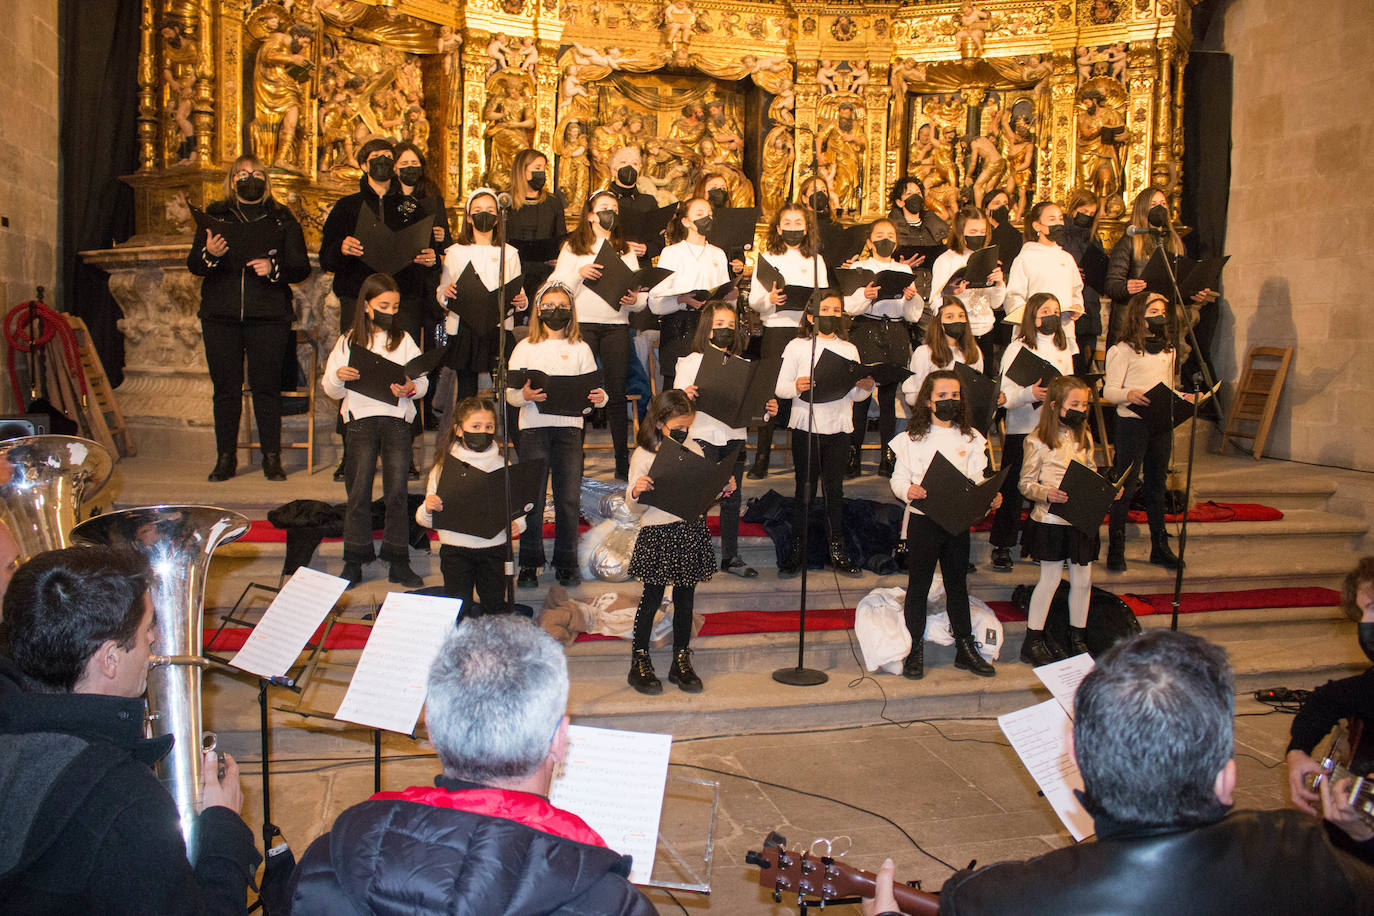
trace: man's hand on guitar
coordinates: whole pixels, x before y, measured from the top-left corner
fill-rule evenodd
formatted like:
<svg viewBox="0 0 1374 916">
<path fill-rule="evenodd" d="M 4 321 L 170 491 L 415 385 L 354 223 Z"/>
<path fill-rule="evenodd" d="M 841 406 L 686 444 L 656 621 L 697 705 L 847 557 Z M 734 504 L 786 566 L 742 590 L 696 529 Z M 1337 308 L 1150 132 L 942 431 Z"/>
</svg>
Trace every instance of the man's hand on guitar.
<svg viewBox="0 0 1374 916">
<path fill-rule="evenodd" d="M 1361 813 L 1351 805 L 1349 799 L 1354 782 L 1352 778 L 1333 780 L 1328 778 L 1322 780 L 1320 787 L 1320 796 L 1325 819 L 1340 828 L 1354 840 L 1362 843 L 1374 838 L 1374 828 Z"/>
<path fill-rule="evenodd" d="M 863 916 L 880 916 L 885 913 L 899 912 L 893 889 L 895 872 L 895 865 L 892 859 L 887 858 L 876 874 L 875 883 L 875 893 L 873 899 L 865 898 L 861 906 Z"/>
<path fill-rule="evenodd" d="M 1294 749 L 1287 753 L 1288 774 L 1291 799 L 1295 807 L 1310 814 L 1318 814 L 1316 807 L 1321 797 L 1311 787 L 1312 778 L 1322 771 L 1321 765 L 1304 752 Z"/>
</svg>

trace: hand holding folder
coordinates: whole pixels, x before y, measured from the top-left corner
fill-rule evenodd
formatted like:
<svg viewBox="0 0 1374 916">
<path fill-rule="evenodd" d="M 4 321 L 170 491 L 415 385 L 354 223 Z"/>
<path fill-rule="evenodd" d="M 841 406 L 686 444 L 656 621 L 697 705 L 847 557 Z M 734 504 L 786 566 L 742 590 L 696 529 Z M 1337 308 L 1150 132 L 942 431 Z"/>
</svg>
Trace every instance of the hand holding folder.
<svg viewBox="0 0 1374 916">
<path fill-rule="evenodd" d="M 781 365 L 781 358 L 775 358 L 753 361 L 709 348 L 704 354 L 695 381 L 698 393 L 695 403 L 696 409 L 711 416 L 734 429 L 761 422 L 767 402 L 775 397 L 776 382 Z"/>
<path fill-rule="evenodd" d="M 536 369 L 520 370 L 511 369 L 507 377 L 507 388 L 522 388 L 528 383 L 530 388 L 544 392 L 546 398 L 533 404 L 540 413 L 559 416 L 580 417 L 591 412 L 592 406 L 589 396 L 592 391 L 603 386 L 602 373 L 598 370 L 576 376 L 552 375 Z"/>
<path fill-rule="evenodd" d="M 647 475 L 653 480 L 653 488 L 645 491 L 637 499 L 642 505 L 653 506 L 687 521 L 702 517 L 729 483 L 740 444 L 731 449 L 718 461 L 713 461 L 681 445 L 668 437 L 661 441 L 654 461 Z"/>
<path fill-rule="evenodd" d="M 358 345 L 349 346 L 349 357 L 348 366 L 358 371 L 359 378 L 344 381 L 344 388 L 390 405 L 398 405 L 399 399 L 391 390 L 392 384 L 403 386 L 410 380 L 423 376 L 437 367 L 442 360 L 445 351 L 441 348 L 433 348 L 405 364 L 397 363 Z"/>
<path fill-rule="evenodd" d="M 968 531 L 974 524 L 986 515 L 1009 471 L 1007 467 L 977 485 L 955 467 L 943 454 L 937 451 L 920 484 L 927 494 L 924 498 L 912 501 L 913 505 L 952 535 L 958 535 Z"/>
<path fill-rule="evenodd" d="M 353 234 L 363 246 L 363 253 L 360 257 L 364 264 L 376 272 L 394 275 L 412 264 L 416 256 L 424 249 L 432 246 L 432 229 L 435 221 L 432 215 L 423 217 L 401 229 L 393 230 L 387 226 L 382 218 L 369 205 L 365 204 L 359 208 L 359 213 Z"/>
<path fill-rule="evenodd" d="M 507 513 L 506 496 L 507 468 L 501 468 L 485 473 L 449 454 L 444 461 L 436 491 L 444 506 L 432 514 L 432 527 L 490 539 L 508 530 L 513 522 L 528 513 L 542 498 L 539 488 L 543 478 L 544 462 L 520 462 L 509 466 L 510 505 Z"/>
</svg>

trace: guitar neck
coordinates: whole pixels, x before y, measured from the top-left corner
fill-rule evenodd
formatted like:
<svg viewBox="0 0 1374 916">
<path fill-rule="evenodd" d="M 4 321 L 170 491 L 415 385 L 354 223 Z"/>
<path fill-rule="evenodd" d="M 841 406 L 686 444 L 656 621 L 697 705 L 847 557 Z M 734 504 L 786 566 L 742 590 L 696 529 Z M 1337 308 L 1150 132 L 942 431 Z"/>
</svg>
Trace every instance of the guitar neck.
<svg viewBox="0 0 1374 916">
<path fill-rule="evenodd" d="M 901 912 L 907 916 L 937 916 L 939 909 L 939 895 L 919 890 L 903 883 L 895 883 L 893 889 L 894 897 Z M 872 897 L 875 891 L 875 874 L 855 869 L 850 873 L 848 883 L 850 890 L 857 896 Z"/>
</svg>

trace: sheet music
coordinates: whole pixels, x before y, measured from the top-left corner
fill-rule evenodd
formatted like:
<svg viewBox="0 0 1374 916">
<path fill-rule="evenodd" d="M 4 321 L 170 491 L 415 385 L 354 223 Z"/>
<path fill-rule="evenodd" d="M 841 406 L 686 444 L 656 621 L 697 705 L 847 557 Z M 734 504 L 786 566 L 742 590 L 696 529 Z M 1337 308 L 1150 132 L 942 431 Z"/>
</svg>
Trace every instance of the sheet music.
<svg viewBox="0 0 1374 916">
<path fill-rule="evenodd" d="M 455 624 L 462 602 L 457 599 L 390 592 L 386 597 L 335 718 L 404 734 L 412 734 L 426 695 L 429 669 L 447 634 Z"/>
<path fill-rule="evenodd" d="M 1091 654 L 1083 653 L 1075 656 L 1033 669 L 1034 673 L 1045 685 L 1067 714 L 1072 720 L 1076 690 L 1083 679 L 1095 666 Z"/>
<path fill-rule="evenodd" d="M 612 850 L 633 856 L 631 883 L 647 884 L 653 868 L 672 741 L 670 734 L 646 733 L 570 725 L 568 750 L 553 779 L 548 798 L 553 804 L 578 815 L 603 838 Z"/>
<path fill-rule="evenodd" d="M 306 567 L 300 567 L 276 595 L 243 646 L 229 662 L 233 666 L 261 677 L 279 677 L 285 675 L 297 659 L 305 645 L 347 588 L 347 580 Z"/>
<path fill-rule="evenodd" d="M 1092 819 L 1074 794 L 1074 790 L 1083 790 L 1083 782 L 1071 749 L 1072 723 L 1059 702 L 1054 699 L 997 717 L 999 725 L 1046 798 L 1076 841 L 1081 841 L 1095 832 Z"/>
</svg>

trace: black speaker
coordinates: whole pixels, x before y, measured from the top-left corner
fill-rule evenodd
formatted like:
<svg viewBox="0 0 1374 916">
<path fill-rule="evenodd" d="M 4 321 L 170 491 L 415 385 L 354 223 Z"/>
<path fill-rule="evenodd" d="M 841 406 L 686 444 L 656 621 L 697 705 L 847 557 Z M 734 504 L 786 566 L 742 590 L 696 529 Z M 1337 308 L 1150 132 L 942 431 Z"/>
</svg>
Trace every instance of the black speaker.
<svg viewBox="0 0 1374 916">
<path fill-rule="evenodd" d="M 46 415 L 38 414 L 27 414 L 25 415 L 0 415 L 0 441 L 29 436 L 44 435 L 49 432 L 49 419 Z"/>
</svg>

